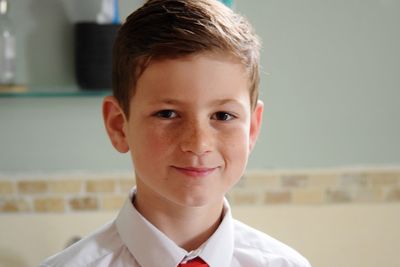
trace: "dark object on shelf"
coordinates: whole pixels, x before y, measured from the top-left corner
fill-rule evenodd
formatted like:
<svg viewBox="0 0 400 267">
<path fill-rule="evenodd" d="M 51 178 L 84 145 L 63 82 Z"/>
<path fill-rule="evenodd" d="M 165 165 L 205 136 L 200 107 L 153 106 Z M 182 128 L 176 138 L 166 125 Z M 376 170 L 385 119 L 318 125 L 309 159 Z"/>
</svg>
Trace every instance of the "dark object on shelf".
<svg viewBox="0 0 400 267">
<path fill-rule="evenodd" d="M 112 48 L 117 32 L 120 27 L 120 24 L 100 24 L 88 22 L 83 22 L 75 24 L 75 73 L 77 81 L 81 89 L 91 89 L 98 90 L 111 89 L 112 85 L 111 78 L 112 74 Z"/>
</svg>

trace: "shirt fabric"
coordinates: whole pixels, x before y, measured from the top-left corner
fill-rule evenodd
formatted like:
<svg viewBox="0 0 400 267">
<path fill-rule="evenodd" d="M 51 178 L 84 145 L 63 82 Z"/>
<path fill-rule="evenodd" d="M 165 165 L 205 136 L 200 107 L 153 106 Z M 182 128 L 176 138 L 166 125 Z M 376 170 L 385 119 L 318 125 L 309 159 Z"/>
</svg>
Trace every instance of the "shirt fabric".
<svg viewBox="0 0 400 267">
<path fill-rule="evenodd" d="M 148 221 L 137 211 L 132 203 L 136 192 L 135 187 L 116 218 L 92 234 L 57 254 L 44 261 L 39 267 L 176 267 L 181 261 L 187 261 L 199 256 L 211 267 L 311 267 L 306 259 L 290 247 L 271 237 L 232 218 L 229 204 L 227 200 L 224 201 L 223 218 L 220 225 L 210 238 L 198 249 L 188 252 L 177 245 Z"/>
</svg>

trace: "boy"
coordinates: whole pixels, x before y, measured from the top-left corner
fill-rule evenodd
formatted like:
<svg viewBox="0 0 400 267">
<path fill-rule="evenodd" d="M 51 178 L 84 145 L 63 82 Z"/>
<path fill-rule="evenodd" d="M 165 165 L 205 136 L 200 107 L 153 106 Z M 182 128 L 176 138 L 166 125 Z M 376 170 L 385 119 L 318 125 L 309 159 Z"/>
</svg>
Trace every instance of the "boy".
<svg viewBox="0 0 400 267">
<path fill-rule="evenodd" d="M 297 252 L 276 240 L 241 223 L 232 219 L 229 205 L 224 196 L 231 187 L 236 184 L 244 172 L 247 160 L 259 133 L 262 119 L 263 105 L 258 99 L 259 63 L 259 42 L 248 22 L 215 0 L 149 0 L 138 10 L 129 16 L 119 32 L 115 42 L 113 56 L 113 95 L 105 98 L 103 104 L 103 117 L 108 134 L 114 147 L 121 153 L 130 152 L 136 175 L 136 185 L 116 219 L 93 234 L 46 261 L 40 266 L 132 266 L 153 267 L 200 266 L 223 267 L 233 266 L 308 267 L 309 263 Z"/>
</svg>

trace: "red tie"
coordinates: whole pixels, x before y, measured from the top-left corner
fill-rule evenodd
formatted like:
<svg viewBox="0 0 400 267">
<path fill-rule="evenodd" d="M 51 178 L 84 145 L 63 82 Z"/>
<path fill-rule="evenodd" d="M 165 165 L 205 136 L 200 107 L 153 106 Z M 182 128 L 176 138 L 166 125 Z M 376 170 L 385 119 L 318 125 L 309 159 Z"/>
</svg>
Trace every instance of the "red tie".
<svg viewBox="0 0 400 267">
<path fill-rule="evenodd" d="M 193 259 L 188 261 L 185 263 L 181 263 L 177 266 L 180 267 L 209 267 L 209 265 L 203 261 L 200 257 L 197 257 Z"/>
</svg>

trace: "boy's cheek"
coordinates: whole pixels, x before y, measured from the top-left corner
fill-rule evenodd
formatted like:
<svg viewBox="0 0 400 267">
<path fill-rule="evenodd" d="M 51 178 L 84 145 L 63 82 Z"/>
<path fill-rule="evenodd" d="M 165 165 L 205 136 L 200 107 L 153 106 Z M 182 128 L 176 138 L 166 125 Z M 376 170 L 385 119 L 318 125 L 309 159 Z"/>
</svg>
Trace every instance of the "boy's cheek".
<svg viewBox="0 0 400 267">
<path fill-rule="evenodd" d="M 153 154 L 154 158 L 155 157 L 159 156 L 163 151 L 165 153 L 166 148 L 172 145 L 172 141 L 171 138 L 166 132 L 159 129 L 153 128 L 149 128 L 141 132 L 141 137 L 136 140 L 137 146 L 142 148 L 141 154 L 142 153 L 149 154 Z"/>
<path fill-rule="evenodd" d="M 183 126 L 171 124 L 169 125 L 159 125 L 155 126 L 150 123 L 146 126 L 142 126 L 141 131 L 136 131 L 133 135 L 132 146 L 137 148 L 141 147 L 143 149 L 142 153 L 148 154 L 146 153 L 152 154 L 156 157 L 158 156 L 153 153 L 162 153 L 164 154 L 173 150 L 174 148 L 179 147 L 180 142 L 183 142 L 183 138 L 188 138 L 188 134 L 186 134 Z M 237 150 L 248 146 L 249 140 L 249 126 L 243 123 L 232 126 L 227 126 L 219 129 L 213 130 L 208 135 L 209 141 L 215 145 L 215 150 L 223 149 L 226 150 Z M 135 132 L 135 129 L 131 130 Z"/>
</svg>

